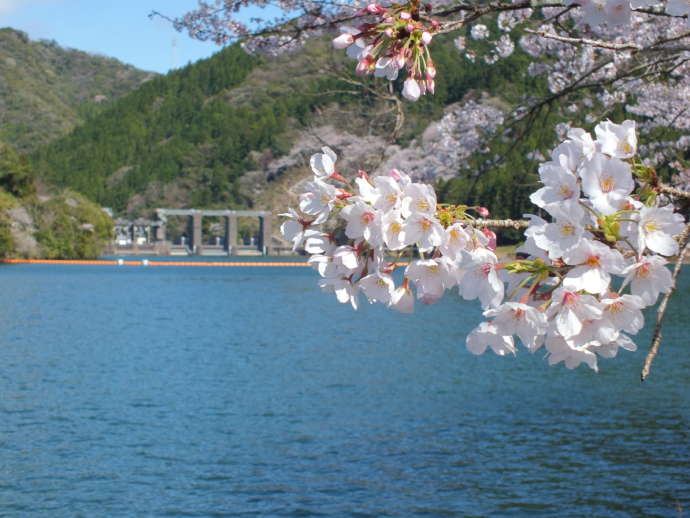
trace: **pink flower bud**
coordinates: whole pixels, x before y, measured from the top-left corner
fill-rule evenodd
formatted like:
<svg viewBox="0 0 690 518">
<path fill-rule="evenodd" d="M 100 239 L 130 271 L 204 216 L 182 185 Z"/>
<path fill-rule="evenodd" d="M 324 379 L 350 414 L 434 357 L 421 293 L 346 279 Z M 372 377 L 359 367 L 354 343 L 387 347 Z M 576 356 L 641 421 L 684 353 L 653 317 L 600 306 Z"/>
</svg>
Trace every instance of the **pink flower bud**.
<svg viewBox="0 0 690 518">
<path fill-rule="evenodd" d="M 411 19 L 411 15 L 409 12 L 405 11 L 404 11 L 400 13 L 400 19 L 405 20 L 409 20 Z"/>
<path fill-rule="evenodd" d="M 347 181 L 343 176 L 336 172 L 333 172 L 330 176 L 331 179 L 338 181 L 342 183 L 347 183 Z"/>
<path fill-rule="evenodd" d="M 392 27 L 388 27 L 384 30 L 384 34 L 389 38 L 393 38 L 395 33 L 394 29 Z"/>
<path fill-rule="evenodd" d="M 334 48 L 339 49 L 343 49 L 348 47 L 354 43 L 354 39 L 351 33 L 343 33 L 332 41 Z"/>
<path fill-rule="evenodd" d="M 374 67 L 374 61 L 371 56 L 367 56 L 360 60 L 357 65 L 355 71 L 359 75 L 367 75 L 371 73 Z"/>
<path fill-rule="evenodd" d="M 426 78 L 427 80 L 434 79 L 436 76 L 437 71 L 436 70 L 434 64 L 430 61 L 428 62 L 427 63 L 426 74 Z"/>
<path fill-rule="evenodd" d="M 366 9 L 365 9 L 367 13 L 375 15 L 382 15 L 386 13 L 387 12 L 385 8 L 375 3 L 370 3 L 372 4 L 367 5 Z"/>
<path fill-rule="evenodd" d="M 489 217 L 490 213 L 490 211 L 485 207 L 479 206 L 475 208 L 477 212 L 480 217 L 485 218 Z"/>
<path fill-rule="evenodd" d="M 432 40 L 432 35 L 430 32 L 426 31 L 425 30 L 422 34 L 421 38 L 422 42 L 424 45 L 428 45 Z"/>
<path fill-rule="evenodd" d="M 400 54 L 399 55 L 395 57 L 395 64 L 398 69 L 402 69 L 405 65 L 406 59 L 404 55 Z"/>
<path fill-rule="evenodd" d="M 408 33 L 412 33 L 415 29 L 415 28 L 414 24 L 410 23 L 408 23 L 405 28 L 405 29 Z"/>
<path fill-rule="evenodd" d="M 426 90 L 429 92 L 433 95 L 435 92 L 435 81 L 432 79 L 427 79 L 425 82 Z"/>
<path fill-rule="evenodd" d="M 382 21 L 387 24 L 391 24 L 395 23 L 395 19 L 393 17 L 389 16 Z"/>
</svg>

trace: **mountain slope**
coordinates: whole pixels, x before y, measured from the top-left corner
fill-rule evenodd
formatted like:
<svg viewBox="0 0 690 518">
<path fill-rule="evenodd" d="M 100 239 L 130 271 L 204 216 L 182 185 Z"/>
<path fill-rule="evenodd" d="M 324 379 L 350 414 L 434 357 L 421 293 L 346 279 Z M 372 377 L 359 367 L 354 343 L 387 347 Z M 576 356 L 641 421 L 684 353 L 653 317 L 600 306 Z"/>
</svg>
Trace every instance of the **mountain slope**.
<svg viewBox="0 0 690 518">
<path fill-rule="evenodd" d="M 34 179 L 29 164 L 8 145 L 0 143 L 0 258 L 12 257 L 63 259 L 96 258 L 111 240 L 113 225 L 112 219 L 100 207 L 76 193 L 67 191 L 47 193 Z"/>
<path fill-rule="evenodd" d="M 369 91 L 353 87 L 352 62 L 330 47 L 328 40 L 311 40 L 299 52 L 275 58 L 248 56 L 238 45 L 226 48 L 211 58 L 150 81 L 68 135 L 38 150 L 32 157 L 34 167 L 45 180 L 77 190 L 101 204 L 134 214 L 155 206 L 251 206 L 266 186 L 248 185 L 243 179 L 248 172 L 266 170 L 275 159 L 291 152 L 305 130 L 328 125 L 355 136 L 378 135 L 385 140 L 395 125 L 395 111 Z M 520 52 L 492 67 L 461 61 L 450 39 L 438 38 L 433 58 L 443 73 L 439 77 L 436 94 L 403 106 L 406 123 L 397 143 L 404 144 L 422 133 L 432 120 L 441 118 L 446 107 L 484 89 L 496 98 L 496 103 L 511 107 L 528 91 L 543 89 L 543 82 L 524 74 L 530 59 Z M 253 175 L 259 182 L 270 183 L 294 166 L 304 172 L 305 157 L 316 149 L 303 151 L 298 160 L 268 176 Z M 365 79 L 364 86 L 383 84 Z M 330 144 L 321 138 L 320 145 Z"/>
<path fill-rule="evenodd" d="M 142 71 L 113 59 L 76 50 L 63 48 L 51 41 L 31 41 L 25 33 L 9 28 L 2 28 L 0 32 L 0 141 L 12 144 L 19 152 L 29 152 L 55 138 L 66 134 L 87 117 L 100 111 L 111 101 L 136 88 L 155 74 Z"/>
</svg>

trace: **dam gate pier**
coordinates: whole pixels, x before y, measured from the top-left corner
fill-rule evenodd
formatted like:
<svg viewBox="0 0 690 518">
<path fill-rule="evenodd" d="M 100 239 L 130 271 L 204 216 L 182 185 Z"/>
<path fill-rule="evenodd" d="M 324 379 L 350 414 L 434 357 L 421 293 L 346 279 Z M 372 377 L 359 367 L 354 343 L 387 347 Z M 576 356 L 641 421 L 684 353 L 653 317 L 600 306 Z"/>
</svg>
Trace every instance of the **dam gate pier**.
<svg viewBox="0 0 690 518">
<path fill-rule="evenodd" d="M 120 253 L 166 255 L 271 255 L 275 252 L 272 245 L 272 215 L 270 211 L 258 210 L 170 209 L 160 208 L 155 210 L 156 220 L 139 219 L 134 221 L 120 219 L 116 220 L 116 237 L 113 253 Z M 249 243 L 238 243 L 238 218 L 258 218 L 258 232 L 249 238 Z M 203 234 L 203 217 L 211 217 L 222 220 L 223 237 L 217 236 L 215 242 L 205 242 Z M 170 217 L 186 217 L 186 231 L 177 244 L 168 239 L 168 221 Z"/>
</svg>

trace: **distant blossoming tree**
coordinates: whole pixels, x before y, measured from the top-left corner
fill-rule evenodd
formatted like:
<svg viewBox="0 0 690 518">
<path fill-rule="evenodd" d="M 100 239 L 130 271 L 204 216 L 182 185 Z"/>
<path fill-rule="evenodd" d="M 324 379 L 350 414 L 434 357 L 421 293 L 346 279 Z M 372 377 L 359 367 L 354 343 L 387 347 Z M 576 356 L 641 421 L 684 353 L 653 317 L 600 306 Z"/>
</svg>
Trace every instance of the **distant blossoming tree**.
<svg viewBox="0 0 690 518">
<path fill-rule="evenodd" d="M 400 95 L 411 102 L 434 93 L 438 73 L 432 57 L 434 37 L 452 32 L 459 58 L 491 65 L 510 56 L 518 47 L 534 58 L 527 73 L 547 77 L 549 94 L 543 98 L 526 97 L 509 117 L 528 122 L 545 106 L 565 114 L 586 113 L 584 120 L 595 125 L 594 135 L 565 123 L 555 129 L 561 140 L 539 166 L 540 187 L 529 197 L 544 217 L 528 215 L 526 220 L 489 220 L 490 207 L 438 204 L 433 187 L 415 181 L 398 169 L 372 178 L 362 171 L 353 176 L 337 170 L 335 153 L 329 147 L 311 157 L 312 181 L 306 184 L 297 209 L 290 209 L 280 230 L 295 247 L 305 249 L 319 274 L 321 287 L 357 309 L 360 297 L 406 313 L 412 311 L 416 300 L 429 305 L 454 286 L 466 300 L 478 299 L 487 320 L 467 335 L 467 348 L 477 355 L 490 348 L 499 355 L 516 353 L 516 337 L 529 352 L 545 347 L 551 364 L 562 362 L 570 369 L 584 362 L 596 371 L 598 357 L 614 357 L 620 349 L 636 349 L 631 337 L 643 327 L 642 309 L 655 303 L 662 294 L 653 341 L 641 375 L 646 378 L 661 340 L 661 323 L 687 248 L 690 228 L 683 213 L 690 198 L 687 164 L 670 159 L 690 148 L 690 1 L 685 0 L 469 1 L 449 0 L 374 3 L 280 0 L 280 15 L 272 20 L 253 19 L 250 25 L 237 21 L 245 7 L 270 5 L 263 0 L 219 0 L 213 3 L 200 1 L 198 8 L 173 23 L 194 37 L 223 43 L 240 39 L 249 52 L 281 53 L 302 45 L 308 37 L 333 32 L 333 45 L 356 61 L 355 73 L 401 84 Z M 491 228 L 523 228 L 526 238 L 515 259 L 500 261 L 494 253 L 496 237 Z M 651 134 L 657 127 L 676 130 L 674 140 L 655 141 L 643 148 L 637 144 L 640 131 Z M 641 121 L 604 121 L 609 107 L 620 103 Z M 661 182 L 654 168 L 662 163 L 677 170 L 675 187 Z M 409 258 L 398 286 L 391 275 L 405 256 Z M 670 258 L 676 258 L 673 274 L 666 265 Z"/>
</svg>

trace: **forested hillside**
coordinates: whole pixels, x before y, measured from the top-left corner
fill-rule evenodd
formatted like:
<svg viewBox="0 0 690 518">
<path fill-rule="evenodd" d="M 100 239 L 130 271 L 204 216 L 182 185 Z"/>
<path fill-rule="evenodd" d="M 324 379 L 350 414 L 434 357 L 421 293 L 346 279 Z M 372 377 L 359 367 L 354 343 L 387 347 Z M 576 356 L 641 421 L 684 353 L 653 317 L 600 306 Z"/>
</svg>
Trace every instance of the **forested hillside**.
<svg viewBox="0 0 690 518">
<path fill-rule="evenodd" d="M 113 100 L 135 89 L 155 74 L 142 71 L 113 59 L 72 49 L 66 49 L 51 41 L 31 41 L 25 33 L 9 28 L 0 29 L 0 142 L 9 143 L 21 152 L 29 152 L 55 138 L 66 134 L 77 125 L 102 110 Z"/>
<path fill-rule="evenodd" d="M 264 161 L 288 153 L 301 130 L 328 124 L 344 132 L 387 135 L 393 130 L 395 114 L 381 98 L 365 88 L 376 83 L 364 79 L 364 90 L 352 84 L 351 62 L 332 50 L 328 40 L 311 40 L 301 51 L 275 58 L 249 56 L 237 45 L 226 48 L 211 58 L 150 81 L 68 135 L 39 150 L 33 157 L 33 164 L 41 176 L 53 183 L 75 189 L 101 204 L 132 213 L 159 205 L 188 206 L 251 206 L 255 201 L 251 193 L 241 189 L 240 179 L 247 171 L 264 167 Z M 493 97 L 495 103 L 509 107 L 518 102 L 526 92 L 546 91 L 543 81 L 526 76 L 525 71 L 530 59 L 520 51 L 492 67 L 460 59 L 451 41 L 440 38 L 433 55 L 438 68 L 445 72 L 439 77 L 436 94 L 414 104 L 404 103 L 405 125 L 396 142 L 403 144 L 420 135 L 431 121 L 442 117 L 447 106 L 460 101 L 473 92 Z M 513 183 L 495 186 L 513 172 L 500 170 L 495 179 L 482 179 L 489 190 L 504 189 L 506 199 L 515 200 Z M 474 182 L 475 195 L 488 195 Z M 445 186 L 444 192 L 454 192 L 452 187 Z"/>
<path fill-rule="evenodd" d="M 112 238 L 113 220 L 98 206 L 77 193 L 67 190 L 47 190 L 37 183 L 27 161 L 8 145 L 0 143 L 0 258 L 10 257 L 15 258 L 79 259 L 98 257 Z"/>
</svg>

